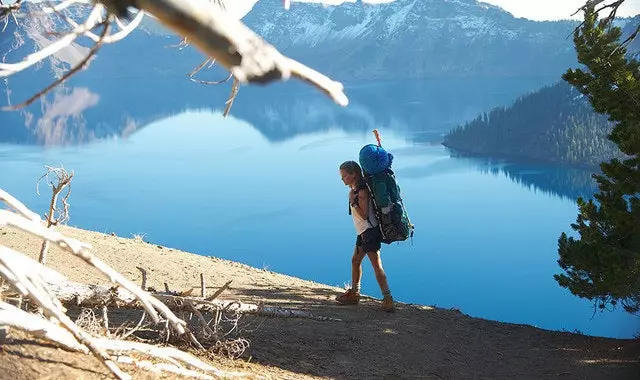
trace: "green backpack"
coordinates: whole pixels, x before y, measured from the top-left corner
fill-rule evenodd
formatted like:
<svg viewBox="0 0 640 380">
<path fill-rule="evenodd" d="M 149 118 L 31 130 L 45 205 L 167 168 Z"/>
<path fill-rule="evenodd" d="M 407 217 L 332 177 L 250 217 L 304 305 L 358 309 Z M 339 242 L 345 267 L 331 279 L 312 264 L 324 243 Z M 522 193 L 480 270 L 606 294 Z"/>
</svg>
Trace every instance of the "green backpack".
<svg viewBox="0 0 640 380">
<path fill-rule="evenodd" d="M 361 149 L 359 155 L 359 161 L 363 171 L 364 181 L 373 201 L 375 212 L 383 238 L 382 242 L 388 244 L 405 240 L 409 237 L 413 237 L 414 227 L 409 218 L 402 200 L 400 188 L 396 182 L 395 175 L 391 168 L 393 160 L 393 155 L 387 152 L 382 146 L 378 131 L 373 129 L 378 144 L 368 144 Z"/>
<path fill-rule="evenodd" d="M 402 200 L 400 188 L 396 181 L 394 172 L 389 168 L 381 172 L 373 175 L 365 172 L 364 175 L 365 182 L 371 195 L 376 215 L 382 235 L 382 242 L 388 244 L 396 242 L 404 241 L 410 237 L 413 237 L 414 227 L 409 218 Z"/>
</svg>

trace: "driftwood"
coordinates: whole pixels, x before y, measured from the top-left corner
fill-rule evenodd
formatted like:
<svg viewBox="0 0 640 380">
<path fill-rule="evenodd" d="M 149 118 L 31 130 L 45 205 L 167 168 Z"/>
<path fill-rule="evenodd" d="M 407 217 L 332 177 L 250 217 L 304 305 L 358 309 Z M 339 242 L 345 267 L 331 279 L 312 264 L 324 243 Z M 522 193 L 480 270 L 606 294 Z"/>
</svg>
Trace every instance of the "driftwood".
<svg viewBox="0 0 640 380">
<path fill-rule="evenodd" d="M 61 347 L 68 350 L 77 351 L 88 353 L 87 348 L 78 342 L 69 331 L 52 322 L 42 318 L 34 314 L 25 311 L 7 303 L 0 301 L 0 326 L 9 326 L 27 332 L 36 337 L 51 341 L 58 343 Z"/>
<path fill-rule="evenodd" d="M 207 379 L 222 378 L 246 378 L 248 374 L 223 371 L 219 370 L 189 354 L 172 347 L 160 347 L 144 343 L 100 338 L 95 338 L 92 343 L 98 348 L 104 352 L 114 356 L 117 362 L 135 365 L 141 368 L 155 372 L 169 372 L 185 376 Z M 86 347 L 76 341 L 73 335 L 63 328 L 52 322 L 3 302 L 0 302 L 0 326 L 8 326 L 54 343 L 69 351 L 88 353 Z M 148 360 L 135 359 L 122 354 L 142 354 L 152 358 L 163 360 L 170 363 L 155 363 Z M 205 374 L 209 372 L 212 376 Z M 203 371 L 198 372 L 192 369 Z"/>
<path fill-rule="evenodd" d="M 94 337 L 71 320 L 57 295 L 63 300 L 75 297 L 76 304 L 83 302 L 78 293 L 65 288 L 66 277 L 21 253 L 0 245 L 0 277 L 19 295 L 18 300 L 23 297 L 39 308 L 43 315 L 27 313 L 4 302 L 0 303 L 0 327 L 4 333 L 6 327 L 18 329 L 37 337 L 57 344 L 64 348 L 90 353 L 104 364 L 108 370 L 119 379 L 130 379 L 131 377 L 117 366 L 118 352 L 124 343 L 119 343 Z M 154 322 L 161 322 L 160 315 L 164 316 L 165 331 L 168 337 L 173 329 L 177 336 L 189 339 L 196 348 L 204 349 L 191 331 L 187 329 L 185 321 L 179 318 L 163 303 L 135 285 L 94 256 L 89 250 L 90 246 L 46 227 L 38 215 L 34 213 L 12 196 L 0 189 L 0 200 L 18 213 L 0 209 L 0 227 L 8 226 L 13 227 L 47 240 L 83 259 L 85 263 L 99 270 L 118 286 L 112 287 L 94 287 L 90 293 L 101 299 L 109 299 L 109 294 L 113 294 L 126 300 L 130 304 L 137 303 Z M 175 358 L 158 356 L 151 346 L 141 350 L 139 345 L 129 350 L 145 353 L 158 360 L 165 360 L 171 363 L 153 363 L 131 358 L 132 364 L 155 371 L 160 370 L 206 378 L 206 374 L 196 373 L 180 364 Z M 212 375 L 227 374 L 203 363 L 205 371 Z M 105 304 L 101 304 L 104 325 L 108 331 L 107 309 Z M 192 362 L 202 363 L 196 358 L 179 350 L 175 350 Z M 233 373 L 228 377 L 236 377 Z"/>
<path fill-rule="evenodd" d="M 181 296 L 171 292 L 156 292 L 151 295 L 161 301 L 173 312 L 200 310 L 214 311 L 219 310 L 231 311 L 240 314 L 252 314 L 271 317 L 298 318 L 310 319 L 322 321 L 340 321 L 340 319 L 314 315 L 310 312 L 287 308 L 270 306 L 248 303 L 232 300 L 204 299 L 200 297 Z M 72 281 L 65 280 L 48 283 L 51 292 L 64 306 L 71 307 L 97 308 L 104 306 L 122 308 L 131 308 L 140 309 L 141 305 L 135 296 L 126 290 L 119 287 L 110 287 L 102 285 L 89 285 Z"/>
</svg>

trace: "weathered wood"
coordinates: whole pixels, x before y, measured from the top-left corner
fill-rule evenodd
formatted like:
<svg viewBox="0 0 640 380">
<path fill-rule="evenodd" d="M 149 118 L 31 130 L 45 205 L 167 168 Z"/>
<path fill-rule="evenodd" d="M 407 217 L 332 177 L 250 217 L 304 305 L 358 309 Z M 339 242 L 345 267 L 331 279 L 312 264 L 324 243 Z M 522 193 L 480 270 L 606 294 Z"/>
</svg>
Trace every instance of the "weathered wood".
<svg viewBox="0 0 640 380">
<path fill-rule="evenodd" d="M 0 326 L 6 326 L 29 333 L 30 335 L 50 341 L 55 342 L 65 349 L 87 353 L 89 352 L 87 348 L 78 342 L 69 331 L 52 322 L 42 318 L 34 314 L 29 313 L 5 302 L 0 302 Z"/>
<path fill-rule="evenodd" d="M 329 317 L 317 316 L 307 311 L 247 303 L 234 300 L 219 300 L 215 299 L 209 300 L 197 297 L 187 297 L 164 292 L 151 293 L 151 295 L 160 301 L 173 312 L 184 311 L 192 311 L 192 307 L 200 311 L 213 310 L 227 310 L 242 314 L 252 314 L 273 317 L 313 319 L 323 321 L 340 321 L 340 319 Z M 128 291 L 119 287 L 109 287 L 102 285 L 90 285 L 66 280 L 61 282 L 50 283 L 49 288 L 54 296 L 64 305 L 68 307 L 72 306 L 81 307 L 96 308 L 104 306 L 124 308 L 141 308 L 141 305 L 134 295 Z"/>
</svg>

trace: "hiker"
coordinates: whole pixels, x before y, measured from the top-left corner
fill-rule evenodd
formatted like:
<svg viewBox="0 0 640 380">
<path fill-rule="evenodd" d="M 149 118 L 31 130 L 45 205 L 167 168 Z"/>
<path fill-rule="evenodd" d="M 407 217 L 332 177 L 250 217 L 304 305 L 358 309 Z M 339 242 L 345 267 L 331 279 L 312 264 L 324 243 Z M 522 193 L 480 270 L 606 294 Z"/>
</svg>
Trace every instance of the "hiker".
<svg viewBox="0 0 640 380">
<path fill-rule="evenodd" d="M 346 161 L 340 165 L 340 175 L 345 185 L 349 186 L 349 205 L 357 236 L 355 247 L 352 259 L 352 277 L 351 288 L 344 293 L 336 297 L 337 302 L 344 305 L 354 305 L 359 303 L 360 295 L 360 284 L 362 273 L 362 261 L 365 255 L 369 257 L 378 283 L 382 292 L 383 298 L 382 305 L 383 311 L 394 312 L 394 305 L 387 281 L 386 275 L 383 269 L 380 254 L 382 236 L 369 192 L 364 180 L 362 169 L 356 161 Z"/>
</svg>

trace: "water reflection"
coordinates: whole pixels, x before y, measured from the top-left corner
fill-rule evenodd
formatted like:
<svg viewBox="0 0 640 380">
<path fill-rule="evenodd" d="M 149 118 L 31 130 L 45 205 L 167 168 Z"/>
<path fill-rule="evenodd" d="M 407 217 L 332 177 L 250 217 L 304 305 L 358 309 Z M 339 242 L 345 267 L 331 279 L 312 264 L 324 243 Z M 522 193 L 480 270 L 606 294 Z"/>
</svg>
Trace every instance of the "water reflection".
<svg viewBox="0 0 640 380">
<path fill-rule="evenodd" d="M 496 160 L 475 158 L 471 160 L 481 172 L 498 176 L 501 175 L 520 185 L 533 191 L 555 196 L 569 200 L 575 200 L 579 197 L 590 198 L 596 193 L 598 189 L 596 181 L 592 177 L 596 169 L 592 170 L 556 166 L 543 164 L 528 163 L 516 163 L 505 160 Z"/>
<path fill-rule="evenodd" d="M 87 69 L 78 73 L 43 99 L 24 110 L 13 112 L 0 112 L 0 142 L 45 145 L 79 144 L 112 137 L 125 137 L 158 120 L 190 110 L 220 111 L 229 95 L 230 84 L 209 86 L 189 81 L 185 76 L 203 60 L 201 54 L 191 47 L 179 50 L 168 46 L 178 42 L 177 38 L 136 31 L 125 40 L 102 49 Z M 351 102 L 348 108 L 338 107 L 323 94 L 295 80 L 266 86 L 243 86 L 231 111 L 234 116 L 250 123 L 271 141 L 283 141 L 305 133 L 341 129 L 347 131 L 367 131 L 376 126 L 413 133 L 417 141 L 436 141 L 453 126 L 473 118 L 480 112 L 508 103 L 525 93 L 557 80 L 551 76 L 512 77 L 507 81 L 484 77 L 472 78 L 439 78 L 370 83 L 350 83 L 347 78 L 337 78 L 345 83 Z M 0 84 L 3 95 L 0 105 L 19 103 L 36 93 L 72 66 L 87 49 L 87 41 L 79 40 L 74 45 L 61 51 L 38 66 L 10 77 Z M 6 62 L 13 62 L 52 42 L 45 32 L 48 26 L 34 20 L 21 24 L 19 31 L 11 22 L 0 38 L 0 46 L 7 47 Z M 215 67 L 198 74 L 205 79 L 214 79 L 226 76 L 224 70 Z M 19 33 L 21 43 L 11 46 L 13 33 Z"/>
</svg>

